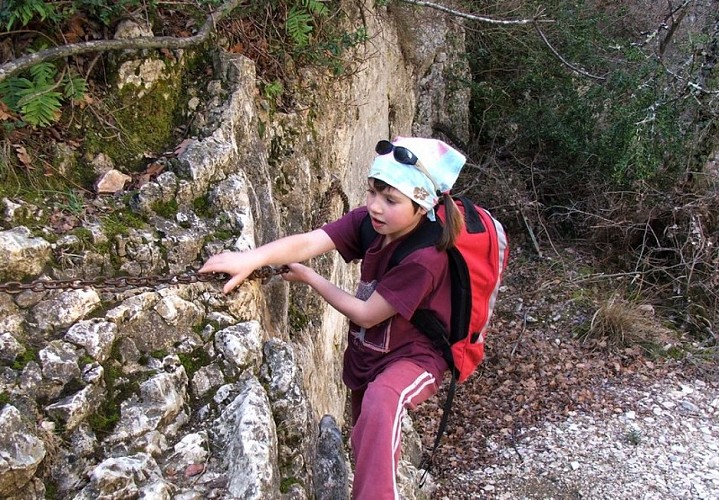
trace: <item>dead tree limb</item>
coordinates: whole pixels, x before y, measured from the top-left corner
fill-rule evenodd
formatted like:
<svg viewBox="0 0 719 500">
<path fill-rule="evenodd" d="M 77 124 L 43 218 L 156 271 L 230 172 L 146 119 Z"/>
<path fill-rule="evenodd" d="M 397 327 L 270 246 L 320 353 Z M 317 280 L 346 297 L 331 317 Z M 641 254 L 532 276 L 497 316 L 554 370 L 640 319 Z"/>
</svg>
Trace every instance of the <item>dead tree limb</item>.
<svg viewBox="0 0 719 500">
<path fill-rule="evenodd" d="M 552 23 L 554 20 L 543 19 L 543 11 L 539 10 L 532 19 L 498 19 L 474 15 L 446 7 L 442 5 L 422 0 L 399 0 L 400 2 L 435 9 L 450 14 L 453 16 L 480 22 L 493 24 L 512 25 L 525 25 L 540 22 Z"/>
<path fill-rule="evenodd" d="M 494 24 L 509 25 L 533 25 L 543 42 L 554 56 L 564 65 L 573 71 L 583 76 L 597 80 L 606 80 L 606 77 L 599 76 L 591 74 L 566 60 L 551 44 L 543 32 L 540 28 L 540 23 L 553 23 L 553 20 L 545 19 L 543 9 L 539 9 L 535 15 L 531 18 L 527 18 L 511 20 L 505 20 L 473 15 L 430 2 L 422 0 L 399 0 L 400 2 L 435 9 L 447 13 L 453 16 L 475 21 Z"/>
<path fill-rule="evenodd" d="M 86 53 L 123 50 L 168 49 L 182 49 L 196 46 L 204 42 L 216 28 L 216 24 L 240 4 L 244 0 L 229 0 L 217 10 L 209 15 L 202 27 L 195 35 L 187 37 L 140 37 L 131 39 L 101 40 L 69 44 L 55 47 L 26 55 L 0 65 L 0 82 L 37 64 L 43 62 Z"/>
<path fill-rule="evenodd" d="M 543 32 L 539 27 L 539 25 L 535 23 L 535 28 L 540 37 L 544 43 L 553 55 L 564 65 L 573 71 L 579 74 L 587 77 L 593 79 L 602 81 L 606 80 L 606 77 L 594 75 L 589 73 L 566 60 L 551 44 Z"/>
</svg>

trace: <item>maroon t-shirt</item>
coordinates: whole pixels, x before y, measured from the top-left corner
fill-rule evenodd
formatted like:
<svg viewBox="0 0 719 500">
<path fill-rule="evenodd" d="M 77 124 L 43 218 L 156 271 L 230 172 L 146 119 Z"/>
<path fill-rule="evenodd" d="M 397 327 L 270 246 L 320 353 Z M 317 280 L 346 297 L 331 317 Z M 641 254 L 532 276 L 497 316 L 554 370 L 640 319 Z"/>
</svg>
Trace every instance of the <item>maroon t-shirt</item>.
<svg viewBox="0 0 719 500">
<path fill-rule="evenodd" d="M 377 236 L 363 256 L 361 248 L 360 226 L 367 213 L 366 207 L 359 207 L 338 220 L 321 227 L 332 239 L 340 254 L 346 262 L 362 259 L 360 282 L 355 296 L 366 301 L 375 290 L 394 307 L 398 314 L 379 324 L 367 329 L 362 328 L 350 321 L 348 344 L 344 357 L 344 382 L 352 390 L 363 390 L 386 366 L 398 359 L 409 359 L 433 374 L 439 384 L 447 365 L 440 352 L 432 344 L 430 340 L 409 322 L 416 309 L 432 309 L 445 326 L 449 325 L 450 315 L 450 280 L 447 255 L 432 246 L 412 252 L 393 268 L 386 270 L 393 251 L 406 236 L 381 247 L 384 236 Z"/>
</svg>

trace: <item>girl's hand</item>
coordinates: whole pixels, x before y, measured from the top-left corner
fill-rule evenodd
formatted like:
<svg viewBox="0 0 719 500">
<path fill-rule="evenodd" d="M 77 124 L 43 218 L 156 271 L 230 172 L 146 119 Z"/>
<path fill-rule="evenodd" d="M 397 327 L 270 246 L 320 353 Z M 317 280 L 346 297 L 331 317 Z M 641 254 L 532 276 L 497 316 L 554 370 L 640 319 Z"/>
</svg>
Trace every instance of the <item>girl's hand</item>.
<svg viewBox="0 0 719 500">
<path fill-rule="evenodd" d="M 223 288 L 223 292 L 227 294 L 244 281 L 255 268 L 247 257 L 244 252 L 223 252 L 209 258 L 197 273 L 208 273 L 212 272 L 219 273 L 225 273 L 231 275 L 231 279 L 226 282 Z"/>
<path fill-rule="evenodd" d="M 314 274 L 316 274 L 314 270 L 304 265 L 297 263 L 288 264 L 289 271 L 281 275 L 284 280 L 290 282 L 301 282 L 309 284 L 309 281 Z"/>
</svg>

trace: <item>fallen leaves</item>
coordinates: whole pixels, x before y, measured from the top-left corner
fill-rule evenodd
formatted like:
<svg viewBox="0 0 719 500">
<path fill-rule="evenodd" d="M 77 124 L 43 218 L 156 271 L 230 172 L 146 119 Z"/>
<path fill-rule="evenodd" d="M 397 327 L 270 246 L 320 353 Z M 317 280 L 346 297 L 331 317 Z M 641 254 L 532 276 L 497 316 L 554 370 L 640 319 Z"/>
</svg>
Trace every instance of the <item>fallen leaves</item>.
<svg viewBox="0 0 719 500">
<path fill-rule="evenodd" d="M 33 163 L 33 159 L 27 151 L 25 147 L 19 144 L 12 144 L 15 151 L 17 158 L 24 168 L 28 170 L 33 170 L 34 168 Z"/>
<path fill-rule="evenodd" d="M 457 485 L 452 482 L 464 472 L 469 473 L 489 464 L 497 448 L 511 447 L 543 422 L 564 420 L 572 412 L 615 413 L 620 406 L 606 389 L 610 385 L 641 384 L 672 368 L 670 363 L 647 359 L 644 348 L 635 346 L 613 352 L 596 342 L 586 342 L 577 338 L 576 327 L 582 323 L 582 318 L 590 318 L 592 304 L 585 304 L 583 308 L 567 298 L 571 293 L 562 293 L 562 279 L 550 279 L 553 287 L 550 301 L 545 293 L 537 294 L 537 276 L 544 272 L 529 265 L 510 265 L 505 275 L 506 290 L 499 298 L 496 311 L 487 338 L 485 361 L 467 382 L 458 387 L 448 428 L 434 460 L 433 475 L 440 486 L 435 498 L 455 498 Z M 419 407 L 413 417 L 426 449 L 430 449 L 442 411 L 448 384 L 444 383 L 437 396 Z M 520 320 L 528 308 L 538 321 L 529 323 Z M 523 304 L 524 312 L 518 309 L 518 304 Z"/>
<path fill-rule="evenodd" d="M 134 179 L 134 187 L 139 188 L 151 181 L 155 179 L 158 175 L 164 171 L 165 165 L 159 162 L 153 162 L 146 166 L 144 171 L 136 175 Z"/>
<path fill-rule="evenodd" d="M 79 218 L 73 214 L 69 214 L 59 210 L 50 214 L 49 219 L 49 224 L 55 234 L 63 234 L 81 225 Z"/>
<path fill-rule="evenodd" d="M 4 102 L 0 100 L 0 121 L 2 121 L 15 120 L 16 118 L 13 114 L 12 112 Z"/>
</svg>

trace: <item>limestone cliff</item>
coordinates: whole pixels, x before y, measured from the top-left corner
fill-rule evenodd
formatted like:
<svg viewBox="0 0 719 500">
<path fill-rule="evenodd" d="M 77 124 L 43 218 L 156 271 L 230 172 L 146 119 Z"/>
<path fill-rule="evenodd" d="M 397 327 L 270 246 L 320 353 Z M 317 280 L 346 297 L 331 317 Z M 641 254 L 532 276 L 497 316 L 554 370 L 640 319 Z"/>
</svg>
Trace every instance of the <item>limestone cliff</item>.
<svg viewBox="0 0 719 500">
<path fill-rule="evenodd" d="M 370 40 L 356 52 L 357 70 L 340 79 L 308 70 L 301 72 L 291 110 L 278 111 L 261 98 L 253 60 L 218 50 L 213 63 L 217 77 L 205 89 L 210 97 L 200 110 L 203 133 L 185 142 L 160 176 L 123 198 L 104 199 L 105 208 L 131 213 L 141 223 L 112 234 L 99 216 L 84 221 L 87 239 L 72 234 L 50 241 L 25 227 L 27 218 L 42 208 L 22 201 L 5 199 L 0 249 L 6 257 L 0 268 L 4 280 L 79 279 L 82 286 L 55 289 L 42 285 L 11 294 L 0 291 L 0 344 L 2 348 L 0 474 L 0 496 L 7 498 L 347 498 L 349 472 L 341 431 L 344 424 L 345 393 L 340 376 L 347 321 L 308 290 L 274 278 L 267 283 L 248 281 L 232 294 L 223 296 L 220 282 L 168 282 L 159 286 L 93 287 L 90 281 L 118 269 L 133 278 L 175 274 L 197 267 L 213 252 L 257 246 L 283 235 L 310 229 L 342 213 L 344 194 L 350 207 L 361 204 L 375 141 L 403 134 L 431 136 L 433 123 L 450 123 L 459 137 L 467 136 L 468 91 L 455 84 L 464 71 L 464 35 L 459 22 L 408 7 L 375 9 L 370 1 L 347 6 L 353 21 L 364 24 Z M 313 267 L 344 289 L 353 290 L 357 269 L 333 255 L 315 259 Z M 416 471 L 408 459 L 403 465 L 403 491 L 407 498 L 416 498 Z M 143 92 L 152 92 L 152 82 L 141 86 Z"/>
</svg>

